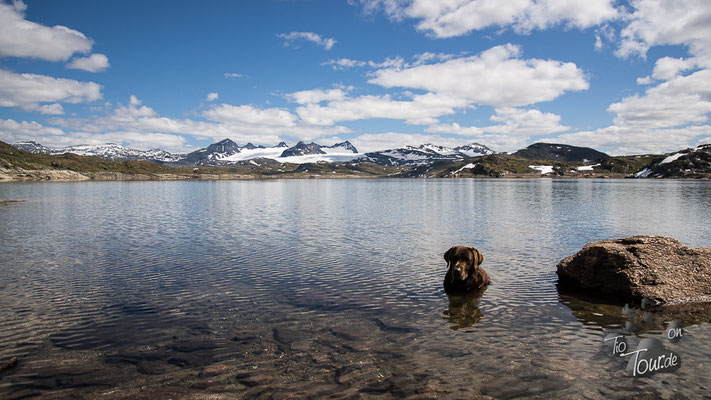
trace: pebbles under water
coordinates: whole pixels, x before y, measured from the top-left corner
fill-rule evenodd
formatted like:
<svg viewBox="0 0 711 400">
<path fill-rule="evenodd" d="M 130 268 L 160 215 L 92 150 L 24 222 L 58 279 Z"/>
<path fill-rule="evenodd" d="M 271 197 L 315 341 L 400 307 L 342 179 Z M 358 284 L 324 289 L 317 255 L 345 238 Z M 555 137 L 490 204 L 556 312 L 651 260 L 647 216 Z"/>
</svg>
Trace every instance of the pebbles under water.
<svg viewBox="0 0 711 400">
<path fill-rule="evenodd" d="M 689 181 L 459 180 L 319 180 L 200 182 L 111 182 L 0 184 L 0 199 L 24 199 L 28 202 L 2 204 L 0 216 L 0 364 L 16 356 L 20 364 L 0 375 L 0 398 L 159 398 L 309 398 L 410 397 L 433 398 L 623 398 L 628 396 L 701 398 L 711 392 L 708 364 L 711 359 L 711 319 L 701 314 L 684 326 L 686 337 L 667 346 L 682 357 L 680 370 L 640 379 L 625 376 L 626 359 L 609 356 L 602 337 L 611 333 L 624 334 L 632 345 L 645 337 L 662 337 L 666 315 L 650 316 L 639 310 L 623 313 L 621 305 L 604 305 L 557 293 L 555 264 L 590 241 L 640 234 L 669 235 L 691 246 L 709 246 L 711 211 L 711 183 Z M 447 298 L 440 285 L 446 269 L 442 254 L 452 244 L 473 244 L 485 255 L 484 265 L 494 281 L 481 298 Z"/>
</svg>

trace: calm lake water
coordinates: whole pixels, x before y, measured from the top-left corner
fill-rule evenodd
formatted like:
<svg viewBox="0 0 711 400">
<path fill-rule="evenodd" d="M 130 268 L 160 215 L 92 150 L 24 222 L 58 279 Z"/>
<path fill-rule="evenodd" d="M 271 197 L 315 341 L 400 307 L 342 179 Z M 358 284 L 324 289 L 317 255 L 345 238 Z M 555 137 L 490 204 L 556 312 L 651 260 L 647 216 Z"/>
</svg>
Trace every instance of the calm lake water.
<svg viewBox="0 0 711 400">
<path fill-rule="evenodd" d="M 681 369 L 644 378 L 628 377 L 625 370 L 628 358 L 613 357 L 603 343 L 605 334 L 625 334 L 632 348 L 644 337 L 663 337 L 665 321 L 637 310 L 623 315 L 621 306 L 590 303 L 557 292 L 555 266 L 563 258 L 576 252 L 587 242 L 640 234 L 672 236 L 693 247 L 711 246 L 711 182 L 659 180 L 295 180 L 273 181 L 25 183 L 0 184 L 0 199 L 24 199 L 24 203 L 0 204 L 0 363 L 16 355 L 20 366 L 0 376 L 0 398 L 96 398 L 322 398 L 418 397 L 423 398 L 622 398 L 640 394 L 645 398 L 708 398 L 711 394 L 711 323 L 702 320 L 686 326 L 682 340 L 664 345 L 681 356 Z M 482 252 L 493 283 L 480 299 L 448 298 L 441 287 L 446 267 L 442 254 L 453 244 L 474 245 Z"/>
</svg>

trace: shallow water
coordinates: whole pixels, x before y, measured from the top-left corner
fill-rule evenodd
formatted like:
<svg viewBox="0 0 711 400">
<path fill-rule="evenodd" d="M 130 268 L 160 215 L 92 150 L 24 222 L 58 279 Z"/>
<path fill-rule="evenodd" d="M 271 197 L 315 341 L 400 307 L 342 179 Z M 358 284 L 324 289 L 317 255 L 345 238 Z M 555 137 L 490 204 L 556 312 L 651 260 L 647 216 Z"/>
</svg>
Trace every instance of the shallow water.
<svg viewBox="0 0 711 400">
<path fill-rule="evenodd" d="M 633 315 L 623 315 L 620 306 L 599 305 L 558 293 L 554 265 L 590 241 L 641 234 L 673 236 L 691 247 L 711 245 L 711 183 L 695 181 L 565 180 L 315 180 L 192 182 L 107 182 L 0 184 L 0 199 L 27 199 L 25 203 L 0 204 L 0 363 L 16 355 L 21 365 L 0 376 L 0 397 L 198 398 L 202 395 L 274 398 L 338 397 L 567 398 L 620 398 L 628 396 L 703 398 L 711 393 L 711 320 L 702 318 L 685 327 L 684 339 L 664 346 L 680 354 L 681 369 L 639 379 L 625 375 L 626 359 L 609 355 L 602 338 L 609 333 L 625 334 L 634 346 L 642 337 L 662 337 L 665 321 L 635 310 Z M 480 299 L 447 298 L 441 287 L 446 266 L 441 254 L 452 244 L 473 244 L 485 255 L 484 265 L 494 282 Z"/>
</svg>

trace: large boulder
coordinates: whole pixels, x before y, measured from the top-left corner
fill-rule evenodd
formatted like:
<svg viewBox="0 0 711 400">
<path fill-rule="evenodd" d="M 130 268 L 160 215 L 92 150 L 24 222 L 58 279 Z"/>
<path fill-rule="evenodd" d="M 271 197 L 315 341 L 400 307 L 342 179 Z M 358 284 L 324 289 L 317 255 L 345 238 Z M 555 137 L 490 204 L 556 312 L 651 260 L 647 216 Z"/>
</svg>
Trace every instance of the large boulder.
<svg viewBox="0 0 711 400">
<path fill-rule="evenodd" d="M 635 236 L 626 238 L 601 241 L 588 243 L 576 254 L 561 261 L 556 267 L 561 289 L 582 289 L 595 294 L 617 300 L 621 302 L 636 301 L 647 298 L 655 305 L 691 302 L 711 302 L 711 248 L 691 248 L 672 238 L 657 236 Z"/>
</svg>

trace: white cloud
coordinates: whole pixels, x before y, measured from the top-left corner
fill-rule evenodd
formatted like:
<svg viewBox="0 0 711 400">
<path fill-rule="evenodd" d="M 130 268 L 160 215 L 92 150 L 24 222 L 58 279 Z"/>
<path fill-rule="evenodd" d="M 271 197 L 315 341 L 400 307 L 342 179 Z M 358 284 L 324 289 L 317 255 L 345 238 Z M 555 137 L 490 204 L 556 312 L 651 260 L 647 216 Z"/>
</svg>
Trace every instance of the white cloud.
<svg viewBox="0 0 711 400">
<path fill-rule="evenodd" d="M 6 142 L 14 142 L 24 140 L 36 140 L 32 138 L 38 137 L 53 136 L 59 136 L 65 133 L 59 128 L 45 126 L 33 121 L 29 122 L 25 121 L 20 122 L 10 119 L 4 120 L 0 118 L 0 135 L 2 135 L 2 140 Z"/>
<path fill-rule="evenodd" d="M 265 109 L 247 105 L 234 106 L 229 104 L 219 104 L 207 110 L 202 114 L 209 120 L 218 122 L 235 123 L 245 123 L 253 125 L 257 125 L 277 127 L 292 127 L 296 125 L 297 117 L 286 110 L 275 108 L 269 108 Z"/>
<path fill-rule="evenodd" d="M 243 74 L 235 73 L 226 73 L 224 74 L 225 78 L 232 79 L 239 78 L 243 78 L 244 76 Z"/>
<path fill-rule="evenodd" d="M 64 110 L 61 104 L 55 103 L 53 104 L 49 104 L 41 106 L 37 108 L 37 112 L 41 114 L 48 115 L 60 115 L 64 114 Z"/>
<path fill-rule="evenodd" d="M 292 32 L 287 34 L 285 33 L 278 34 L 277 37 L 284 39 L 284 45 L 289 46 L 293 45 L 295 41 L 304 40 L 309 41 L 314 43 L 325 48 L 326 50 L 330 50 L 334 46 L 337 41 L 333 38 L 326 38 L 312 32 Z"/>
<path fill-rule="evenodd" d="M 369 95 L 333 101 L 324 106 L 316 104 L 306 104 L 297 108 L 296 112 L 305 123 L 313 125 L 332 125 L 337 122 L 377 118 L 405 120 L 406 123 L 419 125 L 432 123 L 434 117 L 455 113 L 455 108 L 468 105 L 459 99 L 427 93 L 428 94 L 414 96 L 411 101 L 394 100 L 388 95 L 379 96 Z"/>
<path fill-rule="evenodd" d="M 635 10 L 628 18 L 629 22 L 621 32 L 621 42 L 616 52 L 619 56 L 626 57 L 633 55 L 645 56 L 649 48 L 656 45 L 685 45 L 689 47 L 691 53 L 703 59 L 705 66 L 711 66 L 711 22 L 711 9 L 707 0 L 687 0 L 683 1 L 667 0 L 635 0 L 630 3 Z"/>
<path fill-rule="evenodd" d="M 698 71 L 686 76 L 678 76 L 657 86 L 647 89 L 643 96 L 633 95 L 609 106 L 608 110 L 616 115 L 614 121 L 615 125 L 622 127 L 651 128 L 666 128 L 680 126 L 691 123 L 704 123 L 707 119 L 707 115 L 711 110 L 711 69 Z"/>
<path fill-rule="evenodd" d="M 495 109 L 496 114 L 491 116 L 491 120 L 495 122 L 503 123 L 503 125 L 484 127 L 484 131 L 491 133 L 497 133 L 510 135 L 514 134 L 537 135 L 556 133 L 569 130 L 570 127 L 560 125 L 561 116 L 551 113 L 544 113 L 539 110 L 533 109 L 524 109 L 506 107 Z"/>
<path fill-rule="evenodd" d="M 216 92 L 211 92 L 210 94 L 209 92 L 206 98 L 206 102 L 211 102 L 216 100 L 219 98 L 219 94 Z"/>
<path fill-rule="evenodd" d="M 650 76 L 646 76 L 644 77 L 640 77 L 636 79 L 636 83 L 639 85 L 647 85 L 652 83 L 653 81 L 653 80 Z"/>
<path fill-rule="evenodd" d="M 51 148 L 58 148 L 75 145 L 96 145 L 108 143 L 118 143 L 132 148 L 144 150 L 158 148 L 169 151 L 183 152 L 191 149 L 186 144 L 186 138 L 180 135 L 146 132 L 119 131 L 103 133 L 81 132 L 66 132 L 58 128 L 45 126 L 34 121 L 30 122 L 24 121 L 20 122 L 9 119 L 5 120 L 0 119 L 0 140 L 10 143 L 32 140 Z"/>
<path fill-rule="evenodd" d="M 655 62 L 655 66 L 652 75 L 653 78 L 659 80 L 669 80 L 678 76 L 683 72 L 687 71 L 696 67 L 696 60 L 692 59 L 686 59 L 680 58 L 680 59 L 669 57 L 664 57 L 659 59 Z"/>
<path fill-rule="evenodd" d="M 78 57 L 74 59 L 68 64 L 66 68 L 83 70 L 90 72 L 102 72 L 106 70 L 109 66 L 108 58 L 103 54 L 93 54 L 88 57 L 84 57 L 82 58 Z"/>
<path fill-rule="evenodd" d="M 456 57 L 452 54 L 425 52 L 413 56 L 410 62 L 406 62 L 404 58 L 397 56 L 398 57 L 386 58 L 384 61 L 378 62 L 372 60 L 368 61 L 350 59 L 348 58 L 332 59 L 320 64 L 324 66 L 330 66 L 335 70 L 344 70 L 352 68 L 361 68 L 367 66 L 375 69 L 388 68 L 397 69 L 408 68 L 437 61 L 445 61 Z"/>
<path fill-rule="evenodd" d="M 627 127 L 612 126 L 596 130 L 564 134 L 553 139 L 558 142 L 581 146 L 592 147 L 613 155 L 636 154 L 655 154 L 670 152 L 685 148 L 698 137 L 711 134 L 711 126 L 704 125 L 681 128 L 663 129 L 643 129 Z"/>
<path fill-rule="evenodd" d="M 40 108 L 39 103 L 88 103 L 102 98 L 101 86 L 93 82 L 84 82 L 33 74 L 17 74 L 7 70 L 0 69 L 0 107 L 19 107 L 25 110 L 34 110 Z"/>
<path fill-rule="evenodd" d="M 422 65 L 404 69 L 386 68 L 374 72 L 369 82 L 389 88 L 400 87 L 425 90 L 439 94 L 466 100 L 472 103 L 491 105 L 499 107 L 510 106 L 522 106 L 555 99 L 567 91 L 575 91 L 586 90 L 589 85 L 583 72 L 573 63 L 565 63 L 552 60 L 530 59 L 526 60 L 518 58 L 522 50 L 517 46 L 508 44 L 494 47 L 475 56 L 452 59 L 441 63 Z"/>
<path fill-rule="evenodd" d="M 118 105 L 106 115 L 87 118 L 75 118 L 53 117 L 48 122 L 68 132 L 65 136 L 74 138 L 78 141 L 84 141 L 88 138 L 98 139 L 118 136 L 126 133 L 137 134 L 144 133 L 155 138 L 161 138 L 160 134 L 185 137 L 189 136 L 201 139 L 221 140 L 229 137 L 239 143 L 275 144 L 287 137 L 293 137 L 304 140 L 309 140 L 337 134 L 350 133 L 350 129 L 340 126 L 323 127 L 306 124 L 295 115 L 286 110 L 278 108 L 262 108 L 249 105 L 234 106 L 227 104 L 213 105 L 201 113 L 206 121 L 190 119 L 177 119 L 160 116 L 156 111 L 145 105 L 132 94 L 128 105 Z M 138 142 L 137 135 L 131 141 Z"/>
<path fill-rule="evenodd" d="M 626 26 L 620 31 L 620 40 L 616 53 L 620 57 L 640 56 L 645 58 L 649 49 L 654 46 L 673 45 L 686 46 L 692 56 L 688 58 L 663 57 L 658 59 L 651 74 L 637 79 L 637 83 L 643 85 L 657 84 L 648 88 L 641 94 L 631 95 L 609 106 L 608 111 L 614 114 L 614 125 L 596 130 L 560 135 L 560 139 L 576 144 L 609 148 L 614 154 L 624 154 L 646 152 L 666 152 L 689 146 L 700 136 L 708 134 L 710 127 L 706 125 L 711 108 L 711 37 L 711 9 L 705 0 L 672 1 L 668 0 L 635 0 L 631 2 L 632 12 L 625 17 Z"/>
<path fill-rule="evenodd" d="M 598 34 L 595 35 L 595 39 L 594 46 L 595 50 L 600 51 L 604 46 L 602 39 L 602 37 Z"/>
<path fill-rule="evenodd" d="M 137 106 L 142 104 L 142 101 L 132 94 L 129 99 L 129 105 L 132 106 Z"/>
<path fill-rule="evenodd" d="M 520 33 L 526 33 L 536 29 L 546 29 L 552 26 L 561 25 L 583 29 L 600 24 L 619 17 L 612 0 L 510 0 L 506 1 L 490 0 L 359 0 L 366 12 L 381 10 L 394 19 L 412 18 L 419 21 L 416 26 L 418 30 L 424 31 L 437 38 L 443 38 L 463 35 L 472 31 L 495 27 L 510 27 Z"/>
<path fill-rule="evenodd" d="M 321 64 L 324 65 L 329 65 L 335 70 L 343 70 L 358 67 L 362 67 L 368 65 L 368 63 L 364 61 L 356 60 L 345 58 L 341 58 L 336 60 L 329 60 Z"/>
<path fill-rule="evenodd" d="M 66 61 L 75 53 L 87 53 L 91 50 L 93 42 L 80 32 L 61 26 L 48 27 L 25 19 L 24 14 L 26 7 L 21 1 L 16 1 L 11 5 L 0 1 L 0 57 L 10 57 L 37 58 L 52 61 Z"/>
<path fill-rule="evenodd" d="M 455 122 L 450 124 L 445 124 L 437 123 L 433 124 L 426 129 L 427 132 L 435 133 L 452 134 L 466 136 L 479 136 L 484 134 L 484 131 L 482 127 L 474 126 L 462 126 Z"/>
<path fill-rule="evenodd" d="M 529 142 L 531 136 L 550 134 L 569 130 L 569 127 L 560 125 L 561 116 L 551 113 L 545 113 L 535 109 L 523 109 L 507 107 L 495 108 L 495 113 L 489 119 L 500 124 L 487 126 L 462 126 L 457 123 L 446 124 L 436 123 L 426 129 L 427 132 L 459 135 L 477 139 L 483 144 L 496 146 L 503 151 L 510 151 L 522 147 Z"/>
<path fill-rule="evenodd" d="M 301 104 L 314 104 L 326 101 L 344 100 L 347 95 L 347 92 L 340 88 L 333 88 L 335 89 L 324 90 L 320 89 L 306 90 L 287 94 L 285 97 L 291 101 Z"/>
</svg>

